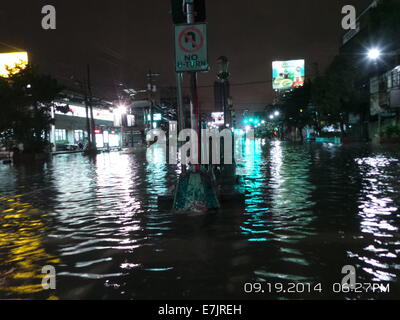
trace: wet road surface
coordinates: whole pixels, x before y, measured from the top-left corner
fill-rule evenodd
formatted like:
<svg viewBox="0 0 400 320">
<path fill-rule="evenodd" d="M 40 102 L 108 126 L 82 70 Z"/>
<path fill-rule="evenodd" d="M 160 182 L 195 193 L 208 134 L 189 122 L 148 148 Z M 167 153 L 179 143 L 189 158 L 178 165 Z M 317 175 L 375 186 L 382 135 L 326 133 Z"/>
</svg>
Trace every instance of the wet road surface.
<svg viewBox="0 0 400 320">
<path fill-rule="evenodd" d="M 363 145 L 292 144 L 283 142 L 257 142 L 247 147 L 246 163 L 242 166 L 240 183 L 237 187 L 246 197 L 245 206 L 231 202 L 216 214 L 192 217 L 175 214 L 158 208 L 157 197 L 166 193 L 176 180 L 178 167 L 162 164 L 162 151 L 147 155 L 151 162 L 146 161 L 146 150 L 131 154 L 100 154 L 95 162 L 78 154 L 55 156 L 52 162 L 27 166 L 0 165 L 0 298 L 71 299 L 318 299 L 399 298 L 400 257 L 400 177 L 399 150 L 398 146 L 378 147 Z M 360 292 L 334 292 L 345 275 L 340 272 L 345 265 L 355 266 L 358 283 L 390 285 L 390 293 L 364 287 Z M 46 265 L 55 266 L 57 273 L 57 290 L 42 290 L 42 267 Z"/>
</svg>

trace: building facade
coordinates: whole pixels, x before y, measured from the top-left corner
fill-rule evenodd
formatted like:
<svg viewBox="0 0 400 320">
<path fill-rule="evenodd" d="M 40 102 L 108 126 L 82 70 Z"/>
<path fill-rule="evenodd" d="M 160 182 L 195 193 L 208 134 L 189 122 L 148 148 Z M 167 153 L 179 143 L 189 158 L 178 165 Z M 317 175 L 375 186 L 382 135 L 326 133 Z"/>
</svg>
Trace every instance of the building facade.
<svg viewBox="0 0 400 320">
<path fill-rule="evenodd" d="M 58 151 L 83 149 L 87 146 L 89 134 L 95 138 L 97 148 L 108 150 L 127 146 L 124 137 L 127 128 L 135 126 L 135 116 L 130 114 L 126 114 L 126 112 L 106 101 L 95 101 L 93 104 L 93 116 L 94 128 L 92 128 L 91 115 L 90 109 L 85 106 L 84 99 L 76 98 L 76 95 L 67 94 L 68 98 L 64 97 L 54 102 L 52 113 L 53 123 L 51 127 L 50 138 L 53 147 L 53 151 Z M 62 107 L 63 111 L 57 111 L 58 107 Z"/>
<path fill-rule="evenodd" d="M 340 54 L 350 58 L 355 65 L 364 71 L 362 90 L 362 94 L 369 96 L 369 105 L 368 116 L 364 119 L 356 115 L 351 115 L 349 123 L 355 125 L 363 121 L 368 126 L 369 138 L 373 140 L 379 139 L 383 130 L 387 127 L 398 125 L 399 114 L 400 110 L 400 42 L 395 40 L 388 34 L 387 29 L 377 30 L 376 15 L 378 9 L 380 13 L 381 20 L 390 19 L 384 15 L 390 15 L 390 12 L 382 13 L 383 11 L 379 6 L 384 2 L 381 0 L 375 0 L 357 17 L 356 28 L 350 30 L 343 34 L 341 42 Z M 367 54 L 373 49 L 381 55 L 375 59 Z M 381 24 L 386 24 L 382 20 Z"/>
</svg>

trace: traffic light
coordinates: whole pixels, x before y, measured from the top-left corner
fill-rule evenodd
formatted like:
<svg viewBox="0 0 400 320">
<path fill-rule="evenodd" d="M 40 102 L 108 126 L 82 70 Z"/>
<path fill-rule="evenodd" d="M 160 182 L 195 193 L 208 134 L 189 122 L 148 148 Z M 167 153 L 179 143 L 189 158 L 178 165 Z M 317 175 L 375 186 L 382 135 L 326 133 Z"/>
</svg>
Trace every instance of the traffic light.
<svg viewBox="0 0 400 320">
<path fill-rule="evenodd" d="M 187 20 L 184 11 L 185 13 L 184 6 L 184 0 L 171 0 L 172 15 L 174 24 L 181 24 L 186 23 Z"/>
<path fill-rule="evenodd" d="M 194 0 L 195 21 L 196 22 L 205 22 L 206 20 L 206 9 L 205 0 Z"/>
<path fill-rule="evenodd" d="M 174 24 L 182 24 L 187 23 L 186 10 L 185 5 L 186 1 L 184 0 L 171 0 L 172 15 Z M 194 0 L 194 19 L 196 23 L 201 22 L 205 22 L 206 18 L 206 9 L 205 0 Z"/>
</svg>

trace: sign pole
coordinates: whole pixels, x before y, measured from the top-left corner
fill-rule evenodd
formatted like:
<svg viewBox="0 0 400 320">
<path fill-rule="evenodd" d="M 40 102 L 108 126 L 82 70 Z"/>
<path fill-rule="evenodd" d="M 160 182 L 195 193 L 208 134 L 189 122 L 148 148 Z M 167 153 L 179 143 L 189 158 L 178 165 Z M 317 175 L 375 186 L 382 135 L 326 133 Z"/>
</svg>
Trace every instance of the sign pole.
<svg viewBox="0 0 400 320">
<path fill-rule="evenodd" d="M 178 91 L 182 73 L 188 72 L 190 82 L 191 104 L 190 110 L 191 118 L 191 127 L 197 134 L 198 140 L 196 162 L 192 166 L 191 172 L 181 175 L 176 186 L 173 207 L 174 211 L 193 212 L 202 212 L 213 209 L 218 209 L 220 206 L 212 176 L 201 172 L 200 169 L 200 141 L 200 109 L 197 82 L 197 72 L 202 71 L 208 71 L 207 40 L 207 28 L 205 23 L 194 24 L 194 0 L 180 0 L 186 10 L 186 24 L 180 24 L 175 26 L 176 69 L 178 82 Z M 179 118 L 182 122 L 181 114 Z"/>
<path fill-rule="evenodd" d="M 179 72 L 176 73 L 177 89 L 177 93 L 178 113 L 178 131 L 185 129 L 184 111 L 183 100 L 183 92 L 182 85 L 183 73 Z M 181 164 L 181 169 L 182 173 L 186 173 L 186 165 Z"/>
<path fill-rule="evenodd" d="M 192 129 L 196 131 L 198 139 L 197 153 L 198 159 L 198 163 L 194 165 L 194 172 L 200 172 L 200 149 L 199 151 L 200 143 L 200 130 L 199 117 L 200 111 L 198 95 L 197 86 L 197 72 L 190 72 L 190 83 L 191 87 L 192 105 L 191 109 Z M 187 22 L 190 26 L 195 23 L 194 18 L 194 12 L 193 14 L 194 5 L 193 0 L 186 0 Z"/>
</svg>

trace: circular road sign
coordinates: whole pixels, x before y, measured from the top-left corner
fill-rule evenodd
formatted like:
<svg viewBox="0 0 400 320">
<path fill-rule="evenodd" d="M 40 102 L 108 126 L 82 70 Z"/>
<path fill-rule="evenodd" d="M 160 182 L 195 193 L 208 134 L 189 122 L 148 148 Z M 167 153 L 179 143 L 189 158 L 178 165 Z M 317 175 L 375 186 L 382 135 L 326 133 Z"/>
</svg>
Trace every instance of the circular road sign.
<svg viewBox="0 0 400 320">
<path fill-rule="evenodd" d="M 198 51 L 203 47 L 204 43 L 204 38 L 203 34 L 201 30 L 195 27 L 189 27 L 183 30 L 182 30 L 179 36 L 179 45 L 181 49 L 185 52 L 190 53 L 194 53 Z"/>
</svg>

